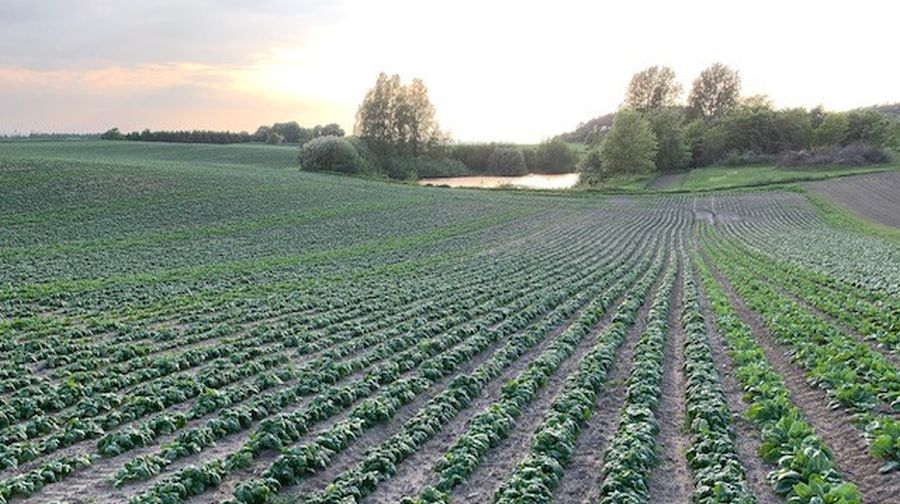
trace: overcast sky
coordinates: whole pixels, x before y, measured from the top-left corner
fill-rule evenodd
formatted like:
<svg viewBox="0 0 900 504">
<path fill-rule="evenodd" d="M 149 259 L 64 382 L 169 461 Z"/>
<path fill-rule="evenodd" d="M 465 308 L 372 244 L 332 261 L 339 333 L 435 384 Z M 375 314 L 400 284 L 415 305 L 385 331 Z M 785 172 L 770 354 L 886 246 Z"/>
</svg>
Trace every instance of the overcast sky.
<svg viewBox="0 0 900 504">
<path fill-rule="evenodd" d="M 632 73 L 653 64 L 671 65 L 687 90 L 701 69 L 718 60 L 741 71 L 745 94 L 767 94 L 777 106 L 824 106 L 838 110 L 900 100 L 900 68 L 897 64 L 899 2 L 858 0 L 853 2 L 803 1 L 575 1 L 514 2 L 479 0 L 430 1 L 322 0 L 160 0 L 143 2 L 112 0 L 0 0 L 0 132 L 56 131 L 91 132 L 117 126 L 125 130 L 191 128 L 253 130 L 260 124 L 293 119 L 307 126 L 336 121 L 350 131 L 358 103 L 380 71 L 425 79 L 441 123 L 458 141 L 495 140 L 533 142 L 573 128 L 579 122 L 617 108 Z"/>
</svg>

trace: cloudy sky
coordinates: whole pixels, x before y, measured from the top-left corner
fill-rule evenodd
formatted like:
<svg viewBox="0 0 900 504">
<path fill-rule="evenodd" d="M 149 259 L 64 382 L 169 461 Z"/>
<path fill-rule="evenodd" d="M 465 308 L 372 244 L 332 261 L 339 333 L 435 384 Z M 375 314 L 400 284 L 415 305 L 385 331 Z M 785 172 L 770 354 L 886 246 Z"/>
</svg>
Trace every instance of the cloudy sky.
<svg viewBox="0 0 900 504">
<path fill-rule="evenodd" d="M 859 0 L 852 2 L 765 0 L 742 2 L 708 1 L 608 1 L 368 0 L 160 0 L 139 2 L 115 0 L 0 0 L 0 133 L 39 131 L 91 132 L 117 126 L 125 130 L 193 128 L 247 130 L 275 121 L 296 120 L 305 126 L 336 121 L 350 131 L 358 102 L 380 71 L 425 79 L 442 124 L 458 141 L 497 140 L 532 142 L 572 128 L 579 122 L 617 108 L 631 73 L 653 64 L 671 65 L 685 86 L 707 65 L 719 60 L 741 71 L 745 94 L 767 94 L 779 106 L 825 106 L 836 110 L 900 100 L 900 67 L 895 63 L 900 2 Z"/>
</svg>

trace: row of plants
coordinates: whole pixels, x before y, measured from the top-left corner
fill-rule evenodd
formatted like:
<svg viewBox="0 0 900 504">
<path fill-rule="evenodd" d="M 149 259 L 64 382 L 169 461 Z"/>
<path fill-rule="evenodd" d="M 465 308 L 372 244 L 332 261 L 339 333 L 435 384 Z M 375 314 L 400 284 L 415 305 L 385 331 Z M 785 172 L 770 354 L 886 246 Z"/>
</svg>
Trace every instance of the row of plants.
<svg viewBox="0 0 900 504">
<path fill-rule="evenodd" d="M 609 370 L 628 331 L 635 324 L 640 308 L 649 294 L 655 278 L 649 276 L 644 278 L 625 300 L 609 325 L 601 332 L 595 345 L 583 359 L 578 369 L 567 381 L 562 392 L 552 403 L 541 425 L 533 436 L 526 456 L 517 466 L 513 474 L 503 482 L 493 497 L 496 503 L 520 502 L 526 500 L 533 502 L 551 502 L 553 492 L 563 474 L 564 467 L 573 454 L 574 445 L 584 423 L 588 420 L 595 405 L 596 397 L 604 387 Z M 675 275 L 671 257 L 658 291 L 670 291 Z"/>
<path fill-rule="evenodd" d="M 325 489 L 304 496 L 303 500 L 309 504 L 323 504 L 333 502 L 358 502 L 373 491 L 379 483 L 392 477 L 397 472 L 397 466 L 418 450 L 461 411 L 469 406 L 473 397 L 480 394 L 488 384 L 501 374 L 504 369 L 517 360 L 536 343 L 530 339 L 544 339 L 543 333 L 551 332 L 560 321 L 547 321 L 520 337 L 514 338 L 471 374 L 457 377 L 449 388 L 431 400 L 411 419 L 405 423 L 399 432 L 368 451 L 361 461 L 339 475 Z M 662 268 L 662 262 L 658 256 L 652 261 L 647 256 L 639 267 L 633 269 L 596 300 L 619 296 L 650 268 L 651 272 L 645 278 L 653 277 Z M 586 313 L 598 307 L 589 304 L 582 315 L 592 317 Z M 533 360 L 531 366 L 540 367 L 543 363 Z M 570 327 L 581 326 L 576 319 Z M 237 498 L 237 502 L 251 502 Z M 590 325 L 582 330 L 589 332 Z"/>
<path fill-rule="evenodd" d="M 426 498 L 448 500 L 447 492 L 463 481 L 480 465 L 488 451 L 508 435 L 515 425 L 515 419 L 565 360 L 571 356 L 579 342 L 589 335 L 594 327 L 617 299 L 623 296 L 631 285 L 635 284 L 641 275 L 654 276 L 661 267 L 662 262 L 658 260 L 652 265 L 648 256 L 639 267 L 634 267 L 607 290 L 602 296 L 598 297 L 518 376 L 503 384 L 500 397 L 471 420 L 468 428 L 444 454 L 434 468 L 437 479 L 435 487 L 425 487 L 418 501 Z M 380 481 L 390 478 L 393 472 L 365 475 L 365 468 L 359 466 L 335 480 L 335 486 L 341 481 L 342 489 L 331 485 L 324 496 L 313 498 L 324 500 L 351 493 L 353 481 L 361 479 Z M 394 466 L 402 461 L 408 454 L 393 457 Z"/>
<path fill-rule="evenodd" d="M 856 504 L 860 502 L 860 496 L 854 484 L 844 480 L 834 467 L 832 453 L 790 399 L 790 393 L 779 373 L 770 364 L 763 350 L 755 341 L 750 328 L 740 317 L 705 262 L 695 256 L 694 262 L 713 316 L 713 323 L 721 337 L 734 370 L 735 377 L 744 391 L 744 400 L 747 404 L 746 418 L 757 428 L 762 442 L 759 451 L 760 457 L 774 468 L 768 473 L 768 479 L 775 493 L 795 504 L 827 503 Z"/>
<path fill-rule="evenodd" d="M 839 329 L 812 315 L 791 300 L 776 292 L 745 269 L 729 260 L 716 249 L 709 249 L 710 256 L 734 286 L 737 293 L 749 307 L 758 313 L 774 338 L 790 349 L 792 360 L 804 370 L 810 382 L 826 391 L 834 407 L 841 406 L 848 408 L 853 414 L 848 416 L 848 421 L 859 428 L 868 441 L 872 454 L 887 461 L 885 468 L 895 469 L 900 458 L 900 446 L 884 446 L 885 436 L 893 440 L 900 429 L 892 413 L 900 412 L 900 374 L 884 356 L 843 333 Z"/>
<path fill-rule="evenodd" d="M 777 263 L 747 252 L 744 248 L 722 250 L 729 259 L 738 263 L 781 288 L 801 298 L 817 309 L 845 323 L 866 338 L 881 346 L 888 351 L 900 357 L 900 301 L 889 299 L 882 299 L 873 303 L 860 296 L 859 289 L 847 288 L 830 282 L 831 286 L 815 281 L 820 275 L 811 274 L 798 266 Z"/>
<path fill-rule="evenodd" d="M 664 365 L 666 339 L 669 332 L 668 323 L 678 266 L 677 262 L 669 270 L 654 298 L 647 319 L 647 324 L 634 349 L 630 374 L 625 386 L 625 397 L 617 430 L 605 454 L 599 501 L 603 504 L 625 502 L 646 502 L 650 499 L 648 483 L 652 469 L 656 464 L 656 436 L 659 431 L 655 412 L 659 401 Z"/>
<path fill-rule="evenodd" d="M 310 444 L 313 448 L 294 448 L 292 452 L 299 460 L 303 453 L 320 457 L 328 452 L 316 447 L 328 445 L 338 447 L 352 439 L 355 433 L 382 420 L 397 407 L 410 401 L 437 379 L 464 363 L 475 350 L 486 348 L 493 341 L 510 334 L 528 324 L 529 320 L 566 299 L 567 290 L 560 292 L 548 287 L 547 292 L 521 298 L 511 307 L 498 312 L 494 322 L 480 325 L 480 329 L 462 334 L 458 331 L 442 335 L 443 347 L 453 349 L 422 363 L 417 376 L 397 381 L 387 390 L 357 406 L 349 418 L 317 437 L 319 443 Z M 286 416 L 282 414 L 273 421 L 265 421 L 243 447 L 224 458 L 206 463 L 199 469 L 205 474 L 224 474 L 247 465 L 260 453 L 268 449 L 278 449 L 296 442 L 320 419 L 314 417 L 316 410 L 305 408 Z M 157 502 L 163 498 L 179 501 L 192 495 L 180 492 L 184 478 L 194 478 L 196 468 L 185 468 L 135 498 L 134 502 Z M 588 276 L 568 289 L 583 288 L 598 279 Z M 371 410 L 382 412 L 381 416 L 371 416 Z M 503 322 L 494 329 L 487 329 L 498 322 Z M 285 459 L 282 455 L 280 465 L 286 464 Z M 213 477 L 209 484 L 218 484 Z M 567 306 L 571 311 L 576 306 Z"/>
<path fill-rule="evenodd" d="M 692 269 L 689 265 L 683 274 L 681 323 L 685 334 L 684 350 L 685 402 L 686 419 L 690 435 L 690 447 L 686 453 L 688 464 L 692 471 L 694 483 L 692 501 L 697 504 L 712 504 L 724 502 L 739 504 L 753 504 L 757 501 L 748 486 L 743 467 L 737 455 L 731 421 L 731 414 L 714 361 Z"/>
</svg>

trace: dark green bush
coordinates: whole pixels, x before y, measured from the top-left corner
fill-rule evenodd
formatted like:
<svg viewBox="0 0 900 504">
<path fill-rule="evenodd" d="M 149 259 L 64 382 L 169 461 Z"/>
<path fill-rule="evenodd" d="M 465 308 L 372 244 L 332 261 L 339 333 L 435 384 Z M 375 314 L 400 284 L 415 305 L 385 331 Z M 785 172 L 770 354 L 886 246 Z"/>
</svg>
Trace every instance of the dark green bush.
<svg viewBox="0 0 900 504">
<path fill-rule="evenodd" d="M 343 138 L 332 136 L 326 136 L 311 140 L 300 148 L 300 162 L 302 170 L 313 171 L 324 171 L 354 174 L 361 173 L 364 168 L 364 160 L 351 142 Z"/>
<path fill-rule="evenodd" d="M 552 174 L 574 172 L 577 160 L 576 153 L 571 149 L 567 143 L 560 138 L 556 138 L 542 142 L 534 149 L 528 149 L 526 152 L 526 161 L 532 161 L 527 164 L 528 172 Z M 529 153 L 533 153 L 531 160 L 527 159 Z"/>
<path fill-rule="evenodd" d="M 489 157 L 488 167 L 488 171 L 491 175 L 506 176 L 512 176 L 523 175 L 527 173 L 527 169 L 524 155 L 521 149 L 516 147 L 496 147 Z"/>
</svg>

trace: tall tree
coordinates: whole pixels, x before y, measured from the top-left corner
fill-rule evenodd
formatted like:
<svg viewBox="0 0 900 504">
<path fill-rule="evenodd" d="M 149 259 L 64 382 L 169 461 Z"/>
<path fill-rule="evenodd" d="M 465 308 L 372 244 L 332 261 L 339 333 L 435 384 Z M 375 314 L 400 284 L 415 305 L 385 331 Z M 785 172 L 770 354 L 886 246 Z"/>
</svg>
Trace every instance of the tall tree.
<svg viewBox="0 0 900 504">
<path fill-rule="evenodd" d="M 368 91 L 357 112 L 354 130 L 355 134 L 364 139 L 376 150 L 383 150 L 397 143 L 398 137 L 395 122 L 396 109 L 401 87 L 399 75 L 389 76 L 382 71 L 379 75 L 373 88 Z"/>
<path fill-rule="evenodd" d="M 649 122 L 636 111 L 625 109 L 618 112 L 615 117 L 609 133 L 602 144 L 601 153 L 603 171 L 608 174 L 635 173 L 648 173 L 653 171 L 655 167 L 655 160 L 658 147 L 656 138 Z"/>
<path fill-rule="evenodd" d="M 701 72 L 697 79 L 693 82 L 693 86 L 688 97 L 688 113 L 691 118 L 709 118 L 720 117 L 738 105 L 740 93 L 741 83 L 738 72 L 720 63 L 716 63 Z"/>
<path fill-rule="evenodd" d="M 675 72 L 670 68 L 665 66 L 652 66 L 634 74 L 627 89 L 624 103 L 625 107 L 641 111 L 647 111 L 674 105 L 682 92 L 682 87 L 676 80 Z"/>
<path fill-rule="evenodd" d="M 358 110 L 355 128 L 355 134 L 366 140 L 372 147 L 382 154 L 393 153 L 416 156 L 422 154 L 435 144 L 443 141 L 444 137 L 437 122 L 434 108 L 430 101 L 427 88 L 421 79 L 413 79 L 411 83 L 405 86 L 401 84 L 399 75 L 388 76 L 381 72 L 374 87 L 368 92 Z"/>
<path fill-rule="evenodd" d="M 403 86 L 397 120 L 401 142 L 404 151 L 415 156 L 442 140 L 443 136 L 438 125 L 434 108 L 428 96 L 427 88 L 421 79 L 414 78 L 408 86 Z"/>
</svg>

